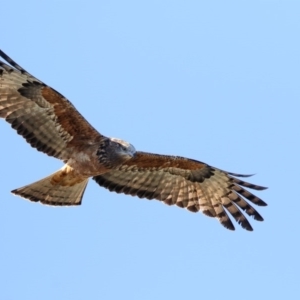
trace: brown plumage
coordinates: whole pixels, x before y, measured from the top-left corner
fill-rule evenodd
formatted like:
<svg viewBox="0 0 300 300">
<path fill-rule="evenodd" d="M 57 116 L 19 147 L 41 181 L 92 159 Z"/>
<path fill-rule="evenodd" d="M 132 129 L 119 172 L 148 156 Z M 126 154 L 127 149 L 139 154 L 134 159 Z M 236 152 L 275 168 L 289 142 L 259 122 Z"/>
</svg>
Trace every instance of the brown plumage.
<svg viewBox="0 0 300 300">
<path fill-rule="evenodd" d="M 69 101 L 56 91 L 31 75 L 0 50 L 0 55 L 10 66 L 0 60 L 0 117 L 5 118 L 18 133 L 23 136 L 30 145 L 40 151 L 64 161 L 65 165 L 60 170 L 49 176 L 34 183 L 12 191 L 15 194 L 30 200 L 50 205 L 77 205 L 81 204 L 83 194 L 90 176 L 101 186 L 118 193 L 122 193 L 149 199 L 157 199 L 169 205 L 176 205 L 194 212 L 201 211 L 208 216 L 217 218 L 225 228 L 235 230 L 228 213 L 245 229 L 252 231 L 252 227 L 242 211 L 260 221 L 264 220 L 249 202 L 263 207 L 267 204 L 244 188 L 262 190 L 266 188 L 245 182 L 236 178 L 248 176 L 223 171 L 198 161 L 181 157 L 160 155 L 136 151 L 132 145 L 122 140 L 106 137 L 102 135 L 88 123 Z"/>
</svg>

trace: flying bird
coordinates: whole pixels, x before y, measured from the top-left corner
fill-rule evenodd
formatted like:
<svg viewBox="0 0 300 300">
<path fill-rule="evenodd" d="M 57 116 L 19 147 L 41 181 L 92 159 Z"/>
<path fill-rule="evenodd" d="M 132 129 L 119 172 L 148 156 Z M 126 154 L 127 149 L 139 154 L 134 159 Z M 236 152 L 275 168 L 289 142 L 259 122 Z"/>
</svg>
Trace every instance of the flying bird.
<svg viewBox="0 0 300 300">
<path fill-rule="evenodd" d="M 61 160 L 65 163 L 63 167 L 55 173 L 29 185 L 13 190 L 12 193 L 35 202 L 57 206 L 80 205 L 89 178 L 94 179 L 99 185 L 112 191 L 148 199 L 157 199 L 169 205 L 176 205 L 192 212 L 202 211 L 207 216 L 217 218 L 223 226 L 231 230 L 235 229 L 228 213 L 246 230 L 253 231 L 252 227 L 243 212 L 259 221 L 263 221 L 262 217 L 250 203 L 265 207 L 266 203 L 244 188 L 264 191 L 265 187 L 252 184 L 237 178 L 251 176 L 226 172 L 199 161 L 182 157 L 162 155 L 136 151 L 133 145 L 120 139 L 107 137 L 101 134 L 92 126 L 87 121 L 64 96 L 27 72 L 0 49 L 0 56 L 6 63 L 0 60 L 0 117 L 5 119 L 18 134 L 24 137 L 29 144 L 37 150 Z"/>
</svg>

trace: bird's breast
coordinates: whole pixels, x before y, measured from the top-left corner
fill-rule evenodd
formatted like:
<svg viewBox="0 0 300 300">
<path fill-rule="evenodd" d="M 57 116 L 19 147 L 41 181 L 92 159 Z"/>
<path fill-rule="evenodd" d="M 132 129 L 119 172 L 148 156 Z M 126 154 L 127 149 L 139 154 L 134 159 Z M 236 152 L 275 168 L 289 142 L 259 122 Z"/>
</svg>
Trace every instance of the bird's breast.
<svg viewBox="0 0 300 300">
<path fill-rule="evenodd" d="M 95 151 L 82 151 L 77 153 L 73 153 L 72 157 L 67 161 L 67 165 L 68 165 L 80 174 L 85 176 L 90 177 L 102 174 L 107 172 L 111 170 L 100 163 Z"/>
</svg>

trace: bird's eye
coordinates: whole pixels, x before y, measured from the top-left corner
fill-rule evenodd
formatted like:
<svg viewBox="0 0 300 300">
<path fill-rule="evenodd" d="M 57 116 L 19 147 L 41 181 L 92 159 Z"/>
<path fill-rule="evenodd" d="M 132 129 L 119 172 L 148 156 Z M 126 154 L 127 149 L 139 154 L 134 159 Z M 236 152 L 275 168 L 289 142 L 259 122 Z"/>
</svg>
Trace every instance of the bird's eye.
<svg viewBox="0 0 300 300">
<path fill-rule="evenodd" d="M 118 147 L 122 149 L 122 150 L 126 150 L 126 149 L 122 144 L 118 144 Z"/>
</svg>

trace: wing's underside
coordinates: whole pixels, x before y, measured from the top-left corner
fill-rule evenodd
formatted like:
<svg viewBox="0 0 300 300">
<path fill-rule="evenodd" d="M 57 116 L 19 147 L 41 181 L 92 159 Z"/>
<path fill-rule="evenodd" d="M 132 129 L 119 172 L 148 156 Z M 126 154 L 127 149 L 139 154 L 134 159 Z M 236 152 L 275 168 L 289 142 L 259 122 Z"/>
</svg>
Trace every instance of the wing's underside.
<svg viewBox="0 0 300 300">
<path fill-rule="evenodd" d="M 18 133 L 23 136 L 30 145 L 38 150 L 55 157 L 66 161 L 70 155 L 82 141 L 87 140 L 95 141 L 101 139 L 101 135 L 88 123 L 69 101 L 60 94 L 37 79 L 24 70 L 5 54 L 0 50 L 0 56 L 13 66 L 11 67 L 0 60 L 0 117 L 5 118 Z"/>
<path fill-rule="evenodd" d="M 180 157 L 164 156 L 156 155 L 148 153 L 138 152 L 135 158 L 129 161 L 118 168 L 108 173 L 97 176 L 93 178 L 98 184 L 112 191 L 148 199 L 157 199 L 169 205 L 176 205 L 194 212 L 201 211 L 208 216 L 217 218 L 226 228 L 234 230 L 234 227 L 227 213 L 228 211 L 236 221 L 244 228 L 252 231 L 252 227 L 242 211 L 260 221 L 264 220 L 261 216 L 248 202 L 261 206 L 265 206 L 267 204 L 244 188 L 245 187 L 257 190 L 262 190 L 266 188 L 245 182 L 233 176 L 247 177 L 243 175 L 228 173 L 199 162 Z"/>
</svg>

